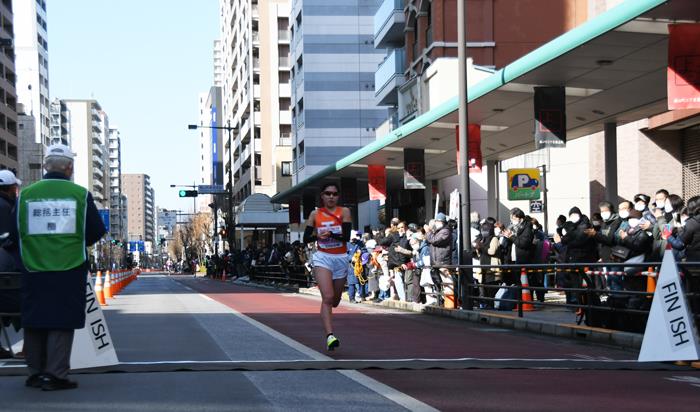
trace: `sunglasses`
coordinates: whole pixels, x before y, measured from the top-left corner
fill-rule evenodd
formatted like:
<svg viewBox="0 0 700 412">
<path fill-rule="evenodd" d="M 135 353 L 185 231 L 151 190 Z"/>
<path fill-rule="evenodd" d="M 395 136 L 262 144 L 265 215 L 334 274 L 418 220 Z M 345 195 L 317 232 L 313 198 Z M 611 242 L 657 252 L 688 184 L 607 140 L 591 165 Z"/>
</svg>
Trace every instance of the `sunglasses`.
<svg viewBox="0 0 700 412">
<path fill-rule="evenodd" d="M 334 192 L 324 191 L 323 194 L 327 196 L 338 196 L 339 194 L 338 192 Z"/>
</svg>

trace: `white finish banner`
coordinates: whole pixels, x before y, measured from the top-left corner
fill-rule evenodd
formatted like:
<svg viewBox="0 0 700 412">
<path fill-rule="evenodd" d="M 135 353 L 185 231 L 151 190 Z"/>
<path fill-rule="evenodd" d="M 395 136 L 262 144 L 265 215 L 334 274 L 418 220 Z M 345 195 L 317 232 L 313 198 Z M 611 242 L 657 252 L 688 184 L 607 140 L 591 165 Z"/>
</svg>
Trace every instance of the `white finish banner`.
<svg viewBox="0 0 700 412">
<path fill-rule="evenodd" d="M 700 350 L 697 333 L 694 326 L 693 318 L 689 310 L 675 260 L 670 250 L 666 250 L 664 256 L 651 309 L 647 323 L 640 353 L 638 358 L 638 362 L 691 360 L 700 359 Z"/>
<path fill-rule="evenodd" d="M 88 273 L 86 287 L 86 323 L 84 328 L 75 331 L 70 363 L 72 369 L 79 369 L 114 365 L 119 363 L 103 312 L 95 295 L 92 277 Z"/>
</svg>

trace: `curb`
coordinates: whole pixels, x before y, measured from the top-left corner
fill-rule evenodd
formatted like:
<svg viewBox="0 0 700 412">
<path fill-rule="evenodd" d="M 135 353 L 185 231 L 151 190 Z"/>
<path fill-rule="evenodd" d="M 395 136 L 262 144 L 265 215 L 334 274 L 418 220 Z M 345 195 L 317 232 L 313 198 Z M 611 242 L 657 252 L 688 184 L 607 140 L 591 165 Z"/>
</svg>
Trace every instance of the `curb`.
<svg viewBox="0 0 700 412">
<path fill-rule="evenodd" d="M 369 302 L 364 303 L 372 306 L 389 308 L 435 316 L 445 317 L 516 330 L 522 330 L 550 336 L 566 338 L 616 346 L 622 348 L 640 350 L 643 338 L 641 334 L 591 327 L 569 323 L 550 322 L 541 320 L 522 318 L 512 315 L 496 313 L 490 313 L 472 310 L 448 309 L 416 303 L 391 300 L 386 300 L 379 303 Z M 316 288 L 283 288 L 249 282 L 240 282 L 233 282 L 242 285 L 297 292 L 302 294 L 321 296 Z"/>
</svg>

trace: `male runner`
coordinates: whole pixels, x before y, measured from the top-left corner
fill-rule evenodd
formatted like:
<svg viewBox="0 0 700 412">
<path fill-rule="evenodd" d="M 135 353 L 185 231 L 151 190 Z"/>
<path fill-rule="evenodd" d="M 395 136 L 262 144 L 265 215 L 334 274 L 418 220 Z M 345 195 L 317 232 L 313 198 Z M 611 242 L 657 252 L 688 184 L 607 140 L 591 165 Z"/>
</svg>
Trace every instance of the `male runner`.
<svg viewBox="0 0 700 412">
<path fill-rule="evenodd" d="M 345 286 L 349 266 L 347 256 L 347 243 L 350 239 L 352 224 L 351 214 L 348 208 L 338 206 L 339 190 L 336 184 L 330 183 L 322 187 L 321 194 L 321 207 L 311 212 L 307 221 L 303 239 L 305 243 L 316 241 L 317 245 L 317 251 L 313 256 L 313 273 L 320 291 L 322 299 L 320 314 L 326 334 L 326 344 L 328 350 L 333 350 L 341 344 L 334 335 L 332 329 L 332 308 L 339 305 Z"/>
</svg>

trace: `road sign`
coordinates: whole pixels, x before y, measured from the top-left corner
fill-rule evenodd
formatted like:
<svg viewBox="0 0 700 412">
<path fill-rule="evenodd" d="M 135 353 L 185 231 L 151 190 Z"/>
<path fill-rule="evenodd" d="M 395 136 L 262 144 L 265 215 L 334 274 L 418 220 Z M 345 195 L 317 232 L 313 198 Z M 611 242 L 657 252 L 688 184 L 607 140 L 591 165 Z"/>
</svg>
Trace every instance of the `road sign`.
<svg viewBox="0 0 700 412">
<path fill-rule="evenodd" d="M 98 209 L 98 212 L 104 224 L 107 231 L 109 232 L 110 230 L 110 210 L 108 209 Z"/>
<path fill-rule="evenodd" d="M 536 213 L 543 213 L 544 211 L 544 202 L 541 200 L 530 200 L 529 203 L 529 209 L 531 214 Z"/>
<path fill-rule="evenodd" d="M 507 173 L 508 179 L 508 200 L 539 200 L 541 191 L 540 182 L 540 170 L 535 168 L 509 169 Z"/>
<path fill-rule="evenodd" d="M 224 185 L 197 185 L 197 190 L 199 194 L 222 194 L 226 193 L 226 191 L 223 186 Z"/>
</svg>

